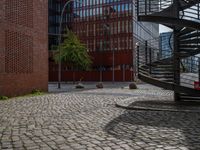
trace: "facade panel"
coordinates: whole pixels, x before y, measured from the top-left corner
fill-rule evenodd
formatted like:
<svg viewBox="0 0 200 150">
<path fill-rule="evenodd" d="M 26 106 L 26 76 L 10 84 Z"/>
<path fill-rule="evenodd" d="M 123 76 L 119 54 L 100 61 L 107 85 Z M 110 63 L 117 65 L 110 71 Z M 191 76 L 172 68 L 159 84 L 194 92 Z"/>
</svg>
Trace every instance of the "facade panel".
<svg viewBox="0 0 200 150">
<path fill-rule="evenodd" d="M 0 95 L 13 96 L 29 93 L 35 89 L 47 91 L 48 87 L 48 35 L 48 1 L 46 0 L 41 1 L 27 0 L 0 0 L 0 29 L 1 27 L 0 36 L 0 86 Z"/>
<path fill-rule="evenodd" d="M 67 0 L 48 0 L 48 4 L 49 10 L 48 17 L 49 25 L 48 23 L 49 40 L 49 50 L 56 50 L 53 48 L 55 48 L 54 46 L 58 44 L 59 27 L 60 21 L 60 17 L 62 9 L 63 8 L 65 3 L 69 1 Z M 72 19 L 71 21 L 72 11 L 72 4 L 74 3 L 69 3 L 66 8 L 65 11 L 63 18 L 62 27 L 63 31 L 65 31 L 66 27 L 67 25 L 69 29 L 71 29 L 71 25 Z"/>
<path fill-rule="evenodd" d="M 75 15 L 73 26 L 73 30 L 79 37 L 82 42 L 86 44 L 89 53 L 94 56 L 94 53 L 100 54 L 102 52 L 109 54 L 111 58 L 106 65 L 105 63 L 109 56 L 105 57 L 103 55 L 101 63 L 94 62 L 93 69 L 99 70 L 102 66 L 106 70 L 112 70 L 113 64 L 112 59 L 112 53 L 109 53 L 114 51 L 117 60 L 117 55 L 121 50 L 125 53 L 130 52 L 130 56 L 133 48 L 133 28 L 132 13 L 132 9 L 133 5 L 128 1 L 89 1 L 83 1 L 82 7 L 80 3 L 74 3 L 74 7 L 73 11 Z M 121 61 L 114 61 L 115 70 L 121 69 L 125 64 L 128 68 L 133 65 L 124 60 L 122 58 Z M 94 61 L 98 59 L 96 55 Z"/>
<path fill-rule="evenodd" d="M 135 43 L 139 41 L 140 42 L 151 39 L 155 41 L 153 45 L 154 47 L 158 48 L 159 36 L 159 26 L 155 24 L 147 23 L 140 23 L 137 21 L 136 8 L 136 2 L 131 0 L 81 0 L 81 3 L 74 2 L 72 6 L 72 11 L 70 12 L 74 15 L 67 19 L 71 29 L 76 33 L 81 41 L 87 46 L 88 52 L 92 58 L 93 62 L 92 71 L 111 71 L 114 69 L 116 71 L 134 70 L 135 52 Z M 70 71 L 70 68 L 63 67 L 63 71 Z"/>
<path fill-rule="evenodd" d="M 160 36 L 160 42 L 159 42 L 160 44 L 161 58 L 165 58 L 170 56 L 172 55 L 173 45 L 173 33 L 171 32 L 163 32 L 165 33 L 161 33 Z"/>
</svg>

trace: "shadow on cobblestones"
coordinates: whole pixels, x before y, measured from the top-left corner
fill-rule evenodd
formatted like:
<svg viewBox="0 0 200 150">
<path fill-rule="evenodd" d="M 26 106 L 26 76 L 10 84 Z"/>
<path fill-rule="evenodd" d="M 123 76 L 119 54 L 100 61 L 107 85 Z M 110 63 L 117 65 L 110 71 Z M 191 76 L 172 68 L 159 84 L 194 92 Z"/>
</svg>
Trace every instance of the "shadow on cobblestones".
<svg viewBox="0 0 200 150">
<path fill-rule="evenodd" d="M 163 111 L 180 112 L 199 112 L 200 114 L 200 103 L 198 102 L 193 101 L 189 102 L 184 101 L 180 102 L 176 102 L 172 100 L 144 100 L 140 101 L 136 101 L 132 103 L 128 106 L 131 110 L 132 107 L 133 109 L 138 107 L 139 108 L 143 108 L 147 110 L 152 110 Z"/>
<path fill-rule="evenodd" d="M 110 122 L 105 126 L 105 131 L 116 138 L 120 139 L 124 139 L 131 140 L 135 143 L 141 148 L 145 149 L 149 147 L 149 149 L 154 149 L 158 148 L 163 149 L 169 148 L 170 149 L 183 149 L 196 150 L 200 149 L 200 113 L 189 113 L 181 112 L 159 111 L 145 111 L 131 110 L 127 110 L 121 115 Z"/>
</svg>

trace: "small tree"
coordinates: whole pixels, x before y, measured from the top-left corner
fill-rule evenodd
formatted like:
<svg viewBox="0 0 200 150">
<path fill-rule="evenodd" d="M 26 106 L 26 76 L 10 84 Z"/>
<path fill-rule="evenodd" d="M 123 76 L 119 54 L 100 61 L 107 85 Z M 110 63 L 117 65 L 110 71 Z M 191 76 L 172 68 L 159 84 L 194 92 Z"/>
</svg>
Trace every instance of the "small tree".
<svg viewBox="0 0 200 150">
<path fill-rule="evenodd" d="M 77 36 L 71 31 L 67 31 L 69 32 L 63 37 L 65 38 L 63 43 L 59 45 L 56 53 L 54 57 L 55 61 L 58 62 L 61 60 L 62 62 L 66 62 L 69 66 L 71 66 L 73 71 L 75 70 L 73 69 L 89 70 L 90 67 L 92 62 L 90 57 L 87 52 L 87 49 L 85 45 L 81 43 Z M 61 54 L 60 56 L 59 51 L 59 49 Z"/>
</svg>

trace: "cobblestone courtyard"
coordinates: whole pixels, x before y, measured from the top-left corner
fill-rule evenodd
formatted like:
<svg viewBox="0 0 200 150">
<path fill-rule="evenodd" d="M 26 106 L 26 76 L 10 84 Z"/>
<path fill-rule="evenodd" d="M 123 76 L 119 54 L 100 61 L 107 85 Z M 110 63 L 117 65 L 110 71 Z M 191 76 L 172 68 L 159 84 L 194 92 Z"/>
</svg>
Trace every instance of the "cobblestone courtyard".
<svg viewBox="0 0 200 150">
<path fill-rule="evenodd" d="M 80 91 L 71 90 L 71 92 L 50 94 L 31 98 L 19 98 L 6 101 L 0 101 L 0 149 L 14 149 L 19 150 L 24 149 L 33 150 L 37 149 L 85 150 L 160 150 L 200 150 L 200 107 L 190 106 L 182 106 L 180 108 L 170 104 L 172 99 L 172 92 L 163 90 L 158 88 L 147 85 L 139 85 L 139 90 L 130 90 L 126 88 L 121 88 L 120 84 L 102 89 L 91 88 Z M 166 110 L 162 111 L 145 109 L 143 110 L 128 110 L 116 107 L 116 103 L 127 105 L 137 104 L 144 101 L 149 101 L 148 108 L 161 108 L 165 106 Z M 144 102 L 139 105 L 145 107 Z M 167 103 L 162 104 L 163 101 Z"/>
</svg>

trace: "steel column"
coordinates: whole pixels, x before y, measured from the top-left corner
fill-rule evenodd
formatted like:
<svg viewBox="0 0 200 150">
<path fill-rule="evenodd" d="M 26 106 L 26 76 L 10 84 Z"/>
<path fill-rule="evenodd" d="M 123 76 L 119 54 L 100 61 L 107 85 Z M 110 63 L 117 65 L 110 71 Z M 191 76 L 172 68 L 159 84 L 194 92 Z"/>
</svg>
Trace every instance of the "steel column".
<svg viewBox="0 0 200 150">
<path fill-rule="evenodd" d="M 139 12 L 140 4 L 139 6 L 140 1 L 138 0 L 137 0 L 137 17 L 139 16 Z"/>
<path fill-rule="evenodd" d="M 199 88 L 200 86 L 200 58 L 198 58 L 198 72 L 199 84 Z"/>
<path fill-rule="evenodd" d="M 175 25 L 174 30 L 174 54 L 173 58 L 174 64 L 174 84 L 179 86 L 180 84 L 180 65 L 181 63 L 180 58 L 179 43 L 179 31 Z M 179 10 L 180 6 L 179 1 L 175 0 L 174 1 L 174 8 L 175 6 L 174 12 L 174 16 L 178 18 L 179 18 Z M 174 91 L 174 99 L 175 101 L 179 101 L 181 100 L 180 97 L 180 92 L 179 92 L 175 90 Z"/>
<path fill-rule="evenodd" d="M 145 15 L 147 15 L 147 0 L 145 0 Z"/>
<path fill-rule="evenodd" d="M 137 45 L 137 76 L 139 73 L 139 69 L 140 63 L 139 56 L 140 58 L 139 51 L 139 45 Z"/>
<path fill-rule="evenodd" d="M 152 52 L 150 47 L 149 50 L 149 73 L 151 76 L 152 70 L 152 53 L 150 52 Z"/>
<path fill-rule="evenodd" d="M 145 63 L 147 66 L 148 62 L 148 44 L 146 40 L 145 42 Z"/>
</svg>

